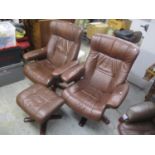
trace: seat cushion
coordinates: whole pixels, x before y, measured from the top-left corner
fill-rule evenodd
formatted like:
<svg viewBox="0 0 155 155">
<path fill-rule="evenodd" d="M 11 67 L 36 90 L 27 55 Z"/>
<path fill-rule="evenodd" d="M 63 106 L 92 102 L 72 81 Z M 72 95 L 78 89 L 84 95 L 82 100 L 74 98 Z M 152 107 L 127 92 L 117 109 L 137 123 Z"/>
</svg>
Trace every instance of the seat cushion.
<svg viewBox="0 0 155 155">
<path fill-rule="evenodd" d="M 125 135 L 155 135 L 155 124 L 151 121 L 144 121 L 146 122 L 131 123 L 120 123 L 118 127 L 118 130 L 120 134 Z"/>
<path fill-rule="evenodd" d="M 24 111 L 30 115 L 30 117 L 37 121 L 37 122 L 42 123 L 48 119 L 54 111 L 60 107 L 63 104 L 64 100 L 52 91 L 47 88 L 46 87 L 39 84 L 35 84 L 33 85 L 22 92 L 17 96 L 17 103 Z"/>
<path fill-rule="evenodd" d="M 47 86 L 50 82 L 52 79 L 52 73 L 55 67 L 54 66 L 51 62 L 46 59 L 47 60 L 36 61 L 25 65 L 24 70 L 25 75 L 31 80 L 36 83 L 39 83 Z"/>
<path fill-rule="evenodd" d="M 89 119 L 96 120 L 100 120 L 102 116 L 102 114 L 106 106 L 105 104 L 106 102 L 107 97 L 108 99 L 108 94 L 105 94 L 100 91 L 96 89 L 92 86 L 87 84 L 88 83 L 86 80 L 82 80 L 72 86 L 68 88 L 63 91 L 63 97 L 66 101 L 67 104 L 78 113 L 85 117 Z"/>
</svg>

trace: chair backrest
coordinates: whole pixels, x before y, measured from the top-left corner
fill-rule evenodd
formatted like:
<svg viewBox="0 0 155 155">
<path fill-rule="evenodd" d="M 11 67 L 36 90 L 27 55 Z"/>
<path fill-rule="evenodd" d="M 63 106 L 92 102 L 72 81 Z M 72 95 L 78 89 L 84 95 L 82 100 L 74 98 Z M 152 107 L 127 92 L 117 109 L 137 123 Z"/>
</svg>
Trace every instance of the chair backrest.
<svg viewBox="0 0 155 155">
<path fill-rule="evenodd" d="M 57 67 L 59 67 L 65 64 L 70 61 L 75 60 L 76 60 L 79 52 L 81 41 L 81 39 L 82 29 L 76 25 L 72 23 L 58 20 L 54 20 L 56 21 L 52 21 L 50 25 L 51 29 L 51 35 L 50 39 L 48 43 L 47 50 L 47 58 Z"/>
<path fill-rule="evenodd" d="M 99 89 L 103 92 L 111 92 L 116 86 L 125 82 L 127 78 L 129 72 L 139 52 L 139 48 L 135 45 L 131 43 L 115 37 L 106 35 L 98 34 L 94 36 L 93 37 L 91 41 L 91 50 L 86 62 L 85 67 L 85 78 L 88 79 L 90 84 Z"/>
</svg>

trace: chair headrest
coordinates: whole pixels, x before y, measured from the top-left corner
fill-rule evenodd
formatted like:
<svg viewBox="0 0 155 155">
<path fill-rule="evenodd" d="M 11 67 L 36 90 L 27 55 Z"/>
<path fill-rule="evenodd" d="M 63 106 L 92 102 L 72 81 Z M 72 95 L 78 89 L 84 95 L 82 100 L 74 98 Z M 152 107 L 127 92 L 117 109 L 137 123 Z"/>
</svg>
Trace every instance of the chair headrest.
<svg viewBox="0 0 155 155">
<path fill-rule="evenodd" d="M 139 48 L 134 44 L 124 40 L 120 39 L 116 37 L 102 34 L 97 34 L 93 36 L 91 42 L 91 49 L 102 53 L 114 58 L 119 59 L 128 63 L 133 63 L 137 56 L 138 56 L 139 52 Z"/>
<path fill-rule="evenodd" d="M 52 34 L 54 34 L 62 37 L 68 40 L 73 41 L 79 41 L 80 37 L 81 37 L 82 29 L 76 25 L 72 23 L 65 21 L 57 20 L 55 20 L 51 22 L 50 25 L 51 30 Z"/>
</svg>

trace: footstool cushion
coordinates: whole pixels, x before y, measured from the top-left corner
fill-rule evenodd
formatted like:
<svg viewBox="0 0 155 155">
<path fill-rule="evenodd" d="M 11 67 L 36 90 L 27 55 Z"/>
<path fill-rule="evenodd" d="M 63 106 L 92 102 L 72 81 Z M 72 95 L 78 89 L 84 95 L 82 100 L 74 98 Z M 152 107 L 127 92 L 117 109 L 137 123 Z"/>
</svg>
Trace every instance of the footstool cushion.
<svg viewBox="0 0 155 155">
<path fill-rule="evenodd" d="M 118 127 L 118 130 L 121 135 L 155 135 L 155 124 L 151 121 L 146 121 L 142 122 L 131 123 L 127 123 L 123 122 L 125 123 L 120 123 Z"/>
<path fill-rule="evenodd" d="M 64 101 L 63 98 L 62 98 L 56 94 L 56 93 L 51 90 L 50 90 L 44 86 L 39 84 L 35 84 L 33 85 L 22 92 L 17 96 L 17 103 L 24 111 L 30 115 L 30 117 L 36 121 L 41 124 L 47 120 L 52 114 L 56 109 L 60 108 L 60 105 L 61 107 Z"/>
</svg>

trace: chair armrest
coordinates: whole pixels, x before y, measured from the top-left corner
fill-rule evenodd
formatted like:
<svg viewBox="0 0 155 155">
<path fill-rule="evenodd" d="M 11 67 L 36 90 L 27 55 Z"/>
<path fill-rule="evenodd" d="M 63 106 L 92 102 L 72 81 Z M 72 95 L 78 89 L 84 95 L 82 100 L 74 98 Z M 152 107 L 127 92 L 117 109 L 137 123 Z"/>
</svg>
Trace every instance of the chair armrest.
<svg viewBox="0 0 155 155">
<path fill-rule="evenodd" d="M 72 81 L 79 80 L 84 74 L 84 69 L 85 71 L 84 67 L 84 64 L 80 64 L 76 65 L 65 72 L 61 75 L 61 77 L 63 81 L 68 83 Z"/>
<path fill-rule="evenodd" d="M 125 116 L 126 114 L 126 118 L 125 121 L 129 122 L 144 121 L 148 119 L 153 119 L 155 116 L 155 103 L 151 102 L 146 102 L 138 104 L 137 104 L 129 108 L 127 112 L 125 112 L 127 113 L 122 116 Z"/>
<path fill-rule="evenodd" d="M 75 66 L 80 62 L 77 61 L 72 61 L 60 67 L 55 69 L 52 73 L 53 76 L 58 77 L 59 76 L 69 69 Z"/>
<path fill-rule="evenodd" d="M 111 95 L 110 95 L 108 100 L 107 101 L 107 105 L 111 106 L 109 107 L 117 108 L 123 101 L 128 93 L 129 87 L 128 83 L 123 83 L 125 84 L 122 84 L 116 87 L 113 91 Z"/>
<path fill-rule="evenodd" d="M 46 52 L 46 48 L 42 48 L 40 49 L 34 50 L 27 53 L 23 55 L 24 60 L 29 61 L 41 58 L 45 58 L 47 53 Z"/>
</svg>

